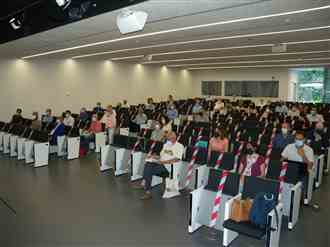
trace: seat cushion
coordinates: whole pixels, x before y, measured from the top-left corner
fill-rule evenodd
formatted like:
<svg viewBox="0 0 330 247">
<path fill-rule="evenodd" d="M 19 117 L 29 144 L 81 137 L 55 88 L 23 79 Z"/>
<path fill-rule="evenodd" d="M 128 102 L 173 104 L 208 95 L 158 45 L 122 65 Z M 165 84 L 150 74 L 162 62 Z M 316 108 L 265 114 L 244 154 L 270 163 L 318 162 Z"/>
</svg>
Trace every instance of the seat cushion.
<svg viewBox="0 0 330 247">
<path fill-rule="evenodd" d="M 246 235 L 250 237 L 258 239 L 262 239 L 266 234 L 266 230 L 264 229 L 262 229 L 251 224 L 251 222 L 236 222 L 230 219 L 228 220 L 226 220 L 223 225 L 226 229 L 234 231 L 240 234 Z"/>
</svg>

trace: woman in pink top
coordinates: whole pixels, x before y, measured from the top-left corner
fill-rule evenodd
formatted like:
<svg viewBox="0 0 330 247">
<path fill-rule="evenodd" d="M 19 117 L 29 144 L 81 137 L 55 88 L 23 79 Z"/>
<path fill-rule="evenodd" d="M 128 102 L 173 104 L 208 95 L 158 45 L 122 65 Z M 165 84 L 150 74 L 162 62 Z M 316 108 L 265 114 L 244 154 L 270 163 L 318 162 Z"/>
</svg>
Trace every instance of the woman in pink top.
<svg viewBox="0 0 330 247">
<path fill-rule="evenodd" d="M 114 109 L 113 111 L 112 105 L 109 105 L 107 108 L 106 112 L 105 112 L 103 117 L 101 121 L 101 123 L 104 123 L 107 129 L 112 129 L 116 128 L 116 113 Z"/>
<path fill-rule="evenodd" d="M 102 124 L 100 120 L 100 116 L 96 114 L 93 114 L 92 119 L 91 125 L 90 126 L 88 130 L 89 133 L 93 133 L 93 134 L 97 133 L 102 132 Z"/>
<path fill-rule="evenodd" d="M 229 141 L 226 135 L 226 131 L 224 129 L 216 128 L 215 130 L 214 137 L 211 138 L 209 142 L 208 156 L 209 158 L 211 157 L 211 153 L 212 151 L 224 153 L 224 152 L 228 152 L 229 142 Z"/>
</svg>

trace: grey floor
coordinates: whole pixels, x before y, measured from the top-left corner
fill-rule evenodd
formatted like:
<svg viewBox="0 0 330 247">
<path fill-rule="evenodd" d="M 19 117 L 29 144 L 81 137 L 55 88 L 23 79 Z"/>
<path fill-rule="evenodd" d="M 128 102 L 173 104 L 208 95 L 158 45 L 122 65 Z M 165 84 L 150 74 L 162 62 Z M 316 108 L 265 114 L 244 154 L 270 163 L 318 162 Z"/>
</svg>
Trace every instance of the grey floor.
<svg viewBox="0 0 330 247">
<path fill-rule="evenodd" d="M 222 235 L 220 231 L 216 236 L 217 240 L 212 240 L 214 233 L 205 227 L 191 235 L 187 233 L 188 215 L 188 198 L 184 196 L 173 199 L 164 200 L 160 199 L 160 191 L 156 188 L 153 201 L 144 202 L 139 200 L 141 192 L 130 189 L 127 176 L 115 178 L 111 172 L 99 173 L 96 159 L 93 155 L 79 160 L 69 161 L 52 159 L 49 166 L 36 169 L 24 164 L 5 157 L 0 157 L 0 196 L 9 202 L 17 211 L 17 216 L 13 216 L 9 210 L 0 203 L 0 247 L 7 247 L 11 246 L 20 247 L 43 247 L 54 246 L 67 247 L 136 246 L 221 246 Z M 322 189 L 316 192 L 315 199 L 321 206 L 321 212 L 315 212 L 310 208 L 303 208 L 300 222 L 294 231 L 289 232 L 283 227 L 280 247 L 300 247 L 304 246 L 323 247 L 330 247 L 330 196 L 329 179 L 326 179 Z M 261 242 L 241 237 L 230 246 L 241 247 L 264 246 Z"/>
</svg>

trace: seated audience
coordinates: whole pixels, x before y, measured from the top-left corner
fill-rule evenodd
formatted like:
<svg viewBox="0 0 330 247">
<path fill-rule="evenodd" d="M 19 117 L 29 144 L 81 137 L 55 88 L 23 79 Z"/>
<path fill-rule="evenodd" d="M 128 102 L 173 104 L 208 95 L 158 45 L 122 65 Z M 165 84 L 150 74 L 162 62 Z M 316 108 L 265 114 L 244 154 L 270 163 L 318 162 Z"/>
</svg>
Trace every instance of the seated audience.
<svg viewBox="0 0 330 247">
<path fill-rule="evenodd" d="M 89 149 L 89 145 L 91 142 L 95 142 L 95 134 L 98 133 L 102 132 L 102 124 L 100 120 L 101 119 L 100 114 L 93 114 L 92 119 L 92 121 L 88 129 L 83 130 L 81 134 L 81 141 L 80 145 L 83 152 L 80 152 L 86 154 Z"/>
<path fill-rule="evenodd" d="M 141 125 L 146 124 L 148 119 L 142 107 L 139 107 L 138 112 L 134 119 L 133 118 L 133 122 L 141 126 Z"/>
<path fill-rule="evenodd" d="M 38 112 L 34 112 L 33 111 L 32 116 L 31 128 L 37 130 L 41 129 L 41 121 L 39 120 L 39 116 Z"/>
<path fill-rule="evenodd" d="M 55 127 L 50 133 L 51 136 L 50 145 L 57 145 L 57 137 L 62 136 L 64 135 L 65 131 L 65 126 L 63 122 L 63 117 L 61 116 L 57 118 L 56 125 Z"/>
<path fill-rule="evenodd" d="M 315 124 L 315 129 L 310 130 L 307 135 L 307 142 L 312 148 L 314 144 L 319 143 L 320 143 L 320 146 L 321 150 L 317 150 L 317 152 L 323 152 L 329 145 L 329 137 L 325 128 L 324 127 L 323 123 L 320 122 Z M 315 149 L 314 151 L 316 151 Z"/>
<path fill-rule="evenodd" d="M 22 111 L 23 110 L 19 108 L 15 111 L 17 112 L 12 116 L 11 123 L 12 124 L 22 124 L 23 122 Z"/>
<path fill-rule="evenodd" d="M 158 141 L 162 142 L 163 141 L 165 137 L 164 138 L 164 133 L 159 123 L 156 123 L 155 126 L 154 130 L 152 132 L 150 139 L 154 141 Z"/>
<path fill-rule="evenodd" d="M 85 107 L 84 107 L 82 108 L 81 108 L 80 112 L 79 117 L 82 122 L 87 122 L 89 118 L 89 115 Z"/>
<path fill-rule="evenodd" d="M 169 120 L 166 116 L 162 115 L 161 114 L 159 122 L 161 126 L 161 130 L 163 131 L 165 136 L 170 132 L 172 131 L 172 121 Z"/>
<path fill-rule="evenodd" d="M 156 175 L 160 176 L 159 175 L 167 177 L 170 175 L 167 169 L 164 165 L 169 164 L 173 164 L 181 160 L 183 156 L 184 150 L 183 145 L 177 142 L 177 138 L 175 132 L 170 132 L 167 137 L 167 141 L 164 145 L 159 157 L 154 155 L 148 156 L 145 165 L 143 177 L 143 181 L 141 185 L 137 186 L 137 188 L 144 188 L 145 192 L 144 196 L 140 199 L 144 200 L 152 198 L 151 191 L 152 177 Z"/>
<path fill-rule="evenodd" d="M 130 108 L 129 104 L 128 104 L 127 100 L 123 100 L 123 105 L 122 103 L 121 108 L 126 108 L 126 109 Z"/>
<path fill-rule="evenodd" d="M 301 162 L 307 164 L 309 169 L 312 169 L 314 160 L 314 153 L 312 148 L 308 146 L 305 142 L 305 133 L 302 131 L 297 131 L 295 135 L 295 142 L 286 146 L 281 155 L 284 160 L 287 160 Z"/>
<path fill-rule="evenodd" d="M 101 123 L 105 124 L 105 128 L 107 129 L 108 133 L 108 141 L 111 145 L 112 142 L 114 133 L 117 126 L 117 118 L 116 120 L 117 115 L 115 110 L 113 109 L 112 105 L 108 105 L 107 109 L 104 114 L 101 120 Z"/>
<path fill-rule="evenodd" d="M 72 117 L 70 109 L 69 111 L 68 109 L 65 113 L 65 117 L 63 121 L 63 123 L 64 125 L 69 127 L 73 127 L 75 122 L 75 119 Z"/>
<path fill-rule="evenodd" d="M 95 107 L 93 109 L 94 114 L 95 113 L 104 112 L 104 110 L 101 104 L 101 102 L 97 102 Z"/>
<path fill-rule="evenodd" d="M 200 101 L 201 100 L 197 99 L 196 98 L 195 103 L 192 109 L 192 114 L 194 115 L 200 113 L 203 109 L 202 104 L 201 106 Z"/>
<path fill-rule="evenodd" d="M 153 98 L 148 98 L 147 100 L 147 104 L 145 104 L 145 110 L 151 110 L 151 111 L 155 110 L 155 106 L 153 100 Z"/>
<path fill-rule="evenodd" d="M 310 112 L 307 116 L 308 121 L 311 123 L 322 122 L 323 124 L 324 120 L 323 115 L 317 113 L 317 109 L 314 107 L 313 107 Z"/>
<path fill-rule="evenodd" d="M 41 120 L 43 124 L 47 125 L 53 122 L 54 121 L 54 117 L 52 115 L 52 110 L 50 109 L 46 109 L 45 114 L 43 115 Z"/>
<path fill-rule="evenodd" d="M 229 144 L 229 142 L 226 131 L 225 130 L 220 128 L 216 128 L 214 134 L 214 136 L 210 139 L 209 143 L 208 154 L 208 160 L 211 156 L 211 152 L 214 151 L 222 153 L 227 152 L 228 152 Z"/>
<path fill-rule="evenodd" d="M 219 98 L 215 104 L 213 111 L 216 112 L 221 112 L 221 110 L 225 108 L 225 106 L 224 102 L 220 99 Z"/>
<path fill-rule="evenodd" d="M 285 116 L 288 112 L 288 108 L 284 102 L 280 102 L 280 104 L 279 102 L 275 108 L 275 112 L 279 114 L 284 114 Z"/>
<path fill-rule="evenodd" d="M 257 153 L 255 148 L 251 143 L 247 143 L 246 149 L 245 154 L 244 154 L 240 157 L 239 170 L 239 174 L 243 176 L 249 176 L 264 177 L 265 175 L 265 158 Z"/>
<path fill-rule="evenodd" d="M 171 105 L 168 109 L 166 114 L 169 119 L 172 120 L 176 119 L 178 116 L 178 112 L 175 106 L 176 105 Z"/>
<path fill-rule="evenodd" d="M 194 121 L 199 122 L 209 122 L 209 116 L 208 112 L 203 109 L 202 111 L 194 116 Z"/>
<path fill-rule="evenodd" d="M 281 125 L 281 129 L 280 133 L 277 133 L 273 141 L 273 145 L 272 143 L 274 149 L 282 150 L 289 144 L 293 143 L 294 141 L 294 137 L 291 133 L 290 125 L 288 123 L 284 123 Z"/>
</svg>

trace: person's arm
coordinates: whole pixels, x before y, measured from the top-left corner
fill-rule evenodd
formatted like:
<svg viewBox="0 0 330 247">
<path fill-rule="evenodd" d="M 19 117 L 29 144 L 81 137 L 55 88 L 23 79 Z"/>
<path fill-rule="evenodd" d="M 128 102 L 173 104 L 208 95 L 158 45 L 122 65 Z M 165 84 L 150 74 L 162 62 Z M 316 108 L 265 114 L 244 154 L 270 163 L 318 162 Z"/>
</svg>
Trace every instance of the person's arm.
<svg viewBox="0 0 330 247">
<path fill-rule="evenodd" d="M 313 161 L 310 160 L 311 157 L 308 157 L 305 152 L 304 148 L 303 147 L 298 149 L 298 153 L 302 158 L 304 163 L 308 165 L 308 169 L 311 170 L 313 167 Z"/>
<path fill-rule="evenodd" d="M 225 150 L 225 152 L 228 152 L 229 148 L 229 141 L 230 140 L 226 139 Z"/>
<path fill-rule="evenodd" d="M 260 170 L 261 172 L 260 177 L 265 177 L 266 175 L 266 168 L 265 159 L 262 159 L 262 162 L 260 166 Z"/>
</svg>

